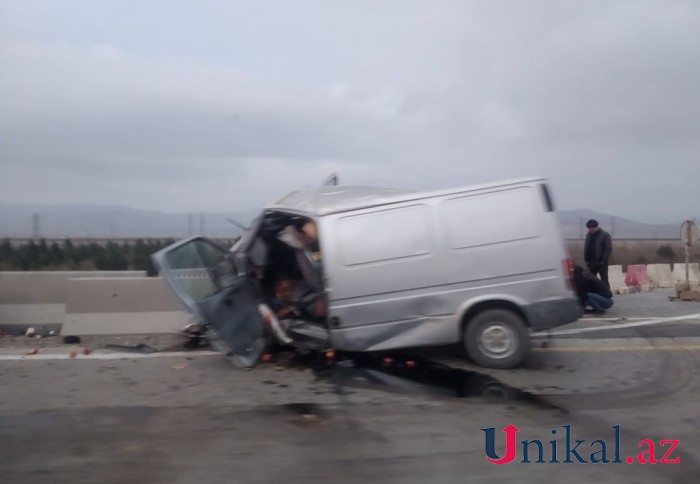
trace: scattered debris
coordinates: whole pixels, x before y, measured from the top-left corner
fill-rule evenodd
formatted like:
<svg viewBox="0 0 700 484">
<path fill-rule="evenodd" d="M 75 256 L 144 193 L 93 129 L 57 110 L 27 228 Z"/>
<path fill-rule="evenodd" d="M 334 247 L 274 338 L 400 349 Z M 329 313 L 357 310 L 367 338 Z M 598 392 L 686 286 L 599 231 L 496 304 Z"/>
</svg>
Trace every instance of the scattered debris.
<svg viewBox="0 0 700 484">
<path fill-rule="evenodd" d="M 679 293 L 678 298 L 682 301 L 700 301 L 700 291 L 688 290 L 690 291 L 683 291 Z"/>
<path fill-rule="evenodd" d="M 72 351 L 69 353 L 69 357 L 73 359 L 77 357 L 77 353 L 76 351 Z"/>
<path fill-rule="evenodd" d="M 189 323 L 183 328 L 182 333 L 186 336 L 187 340 L 183 344 L 184 349 L 196 349 L 210 345 L 204 335 L 204 330 L 200 324 L 196 323 Z"/>
<path fill-rule="evenodd" d="M 188 334 L 201 334 L 201 328 L 199 324 L 195 323 L 189 323 L 182 329 L 183 333 Z"/>
<path fill-rule="evenodd" d="M 80 337 L 76 336 L 64 336 L 63 341 L 64 344 L 79 344 L 82 342 L 81 341 Z"/>
<path fill-rule="evenodd" d="M 92 350 L 88 348 L 84 348 L 82 352 L 84 356 L 85 355 L 90 355 L 92 352 Z"/>
<path fill-rule="evenodd" d="M 183 344 L 184 349 L 198 349 L 203 347 L 208 346 L 208 341 L 204 337 L 198 336 L 190 336 Z"/>
<path fill-rule="evenodd" d="M 186 363 L 178 363 L 173 366 L 172 369 L 177 370 L 181 370 L 187 368 L 189 365 Z"/>
<path fill-rule="evenodd" d="M 284 408 L 298 415 L 292 422 L 302 427 L 311 428 L 319 426 L 322 422 L 324 416 L 321 410 L 317 405 L 309 403 L 295 403 L 291 404 L 287 404 L 283 405 Z"/>
<path fill-rule="evenodd" d="M 28 337 L 39 338 L 43 337 L 47 337 L 55 335 L 55 331 L 50 330 L 45 327 L 31 327 L 26 330 L 25 335 Z"/>
<path fill-rule="evenodd" d="M 33 348 L 27 352 L 26 355 L 34 355 L 39 353 L 39 349 L 37 348 Z"/>
<path fill-rule="evenodd" d="M 140 343 L 140 344 L 131 345 L 127 344 L 106 344 L 105 347 L 109 349 L 113 349 L 123 351 L 139 353 L 148 354 L 153 353 L 158 351 L 158 350 L 148 345 Z"/>
</svg>

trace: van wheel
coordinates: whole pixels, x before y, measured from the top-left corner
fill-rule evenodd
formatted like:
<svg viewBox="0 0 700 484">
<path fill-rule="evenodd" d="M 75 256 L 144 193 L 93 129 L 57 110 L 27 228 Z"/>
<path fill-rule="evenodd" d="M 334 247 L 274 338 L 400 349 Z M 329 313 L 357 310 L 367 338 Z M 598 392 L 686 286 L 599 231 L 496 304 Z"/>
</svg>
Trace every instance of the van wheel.
<svg viewBox="0 0 700 484">
<path fill-rule="evenodd" d="M 467 324 L 464 331 L 464 343 L 468 356 L 477 364 L 483 367 L 501 369 L 513 368 L 523 362 L 530 350 L 529 332 L 522 318 L 512 311 L 500 309 L 485 310 L 473 317 Z"/>
</svg>

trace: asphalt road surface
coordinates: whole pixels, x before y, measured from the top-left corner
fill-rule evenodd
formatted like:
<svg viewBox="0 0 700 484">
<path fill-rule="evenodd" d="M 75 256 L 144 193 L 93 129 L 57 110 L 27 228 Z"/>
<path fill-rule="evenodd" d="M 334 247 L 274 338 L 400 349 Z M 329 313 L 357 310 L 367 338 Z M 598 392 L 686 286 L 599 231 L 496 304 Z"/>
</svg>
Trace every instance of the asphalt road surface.
<svg viewBox="0 0 700 484">
<path fill-rule="evenodd" d="M 44 347 L 37 355 L 24 356 L 28 348 L 0 343 L 0 483 L 128 483 L 399 482 L 403 483 L 518 482 L 694 482 L 700 472 L 700 376 L 700 303 L 670 302 L 665 291 L 619 297 L 605 318 L 590 318 L 534 338 L 532 354 L 524 368 L 506 371 L 476 369 L 450 349 L 436 349 L 415 354 L 376 355 L 372 358 L 340 358 L 334 365 L 321 358 L 292 359 L 285 354 L 248 372 L 233 368 L 223 356 L 207 352 L 134 354 L 99 351 L 69 359 L 67 346 Z M 518 430 L 516 442 L 540 440 L 544 463 L 538 463 L 538 443 L 528 445 L 530 463 L 524 463 L 521 443 L 512 462 L 498 466 L 487 461 L 487 436 L 493 428 L 495 458 L 506 457 L 504 429 L 513 424 Z M 659 462 L 676 440 L 679 444 L 665 460 L 681 460 L 674 464 L 640 464 L 638 457 L 649 460 L 650 439 Z M 601 450 L 604 441 L 607 460 L 621 463 L 591 463 L 592 454 Z M 571 444 L 586 463 L 567 451 L 567 426 Z"/>
</svg>

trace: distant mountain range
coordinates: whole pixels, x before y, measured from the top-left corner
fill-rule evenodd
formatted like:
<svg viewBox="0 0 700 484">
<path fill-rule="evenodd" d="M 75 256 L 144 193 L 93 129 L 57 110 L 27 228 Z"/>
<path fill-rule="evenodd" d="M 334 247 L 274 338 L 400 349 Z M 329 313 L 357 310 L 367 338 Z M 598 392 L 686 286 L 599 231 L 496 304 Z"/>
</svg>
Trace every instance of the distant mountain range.
<svg viewBox="0 0 700 484">
<path fill-rule="evenodd" d="M 230 219 L 246 225 L 259 213 L 257 209 L 225 213 L 168 213 L 130 208 L 122 206 L 111 206 L 80 204 L 51 205 L 18 204 L 0 202 L 0 237 L 30 237 L 36 234 L 46 238 L 74 237 L 113 238 L 152 237 L 162 238 L 166 237 L 179 238 L 197 234 L 220 238 L 234 237 L 242 231 L 232 223 Z M 585 235 L 585 221 L 594 217 L 606 231 L 611 232 L 615 239 L 640 239 L 678 239 L 681 221 L 667 224 L 649 224 L 583 209 L 558 212 L 564 238 L 576 239 Z"/>
<path fill-rule="evenodd" d="M 569 239 L 584 238 L 586 233 L 585 223 L 590 219 L 596 219 L 602 228 L 618 239 L 679 239 L 682 220 L 673 223 L 661 224 L 649 224 L 611 215 L 584 209 L 564 211 L 558 211 L 563 237 Z"/>
<path fill-rule="evenodd" d="M 246 226 L 258 214 L 258 210 L 224 213 L 168 213 L 130 208 L 122 206 L 108 206 L 83 204 L 49 205 L 17 204 L 0 202 L 0 237 L 28 237 L 36 235 L 47 238 L 76 237 L 102 238 L 106 237 L 115 238 L 149 237 L 160 238 L 168 237 L 179 238 L 199 234 L 220 238 L 234 237 L 242 231 L 228 220 L 232 219 Z"/>
</svg>

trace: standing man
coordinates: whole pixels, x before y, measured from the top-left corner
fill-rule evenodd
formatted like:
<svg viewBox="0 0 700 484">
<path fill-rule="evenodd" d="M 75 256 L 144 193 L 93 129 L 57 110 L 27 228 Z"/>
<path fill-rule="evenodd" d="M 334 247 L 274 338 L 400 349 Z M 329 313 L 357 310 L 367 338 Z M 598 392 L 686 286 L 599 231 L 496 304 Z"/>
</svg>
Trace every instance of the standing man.
<svg viewBox="0 0 700 484">
<path fill-rule="evenodd" d="M 591 218 L 586 224 L 588 231 L 586 238 L 584 252 L 584 258 L 587 266 L 593 275 L 600 275 L 601 280 L 609 287 L 608 272 L 608 264 L 610 256 L 612 252 L 612 240 L 610 234 L 601 229 L 597 221 Z"/>
</svg>

